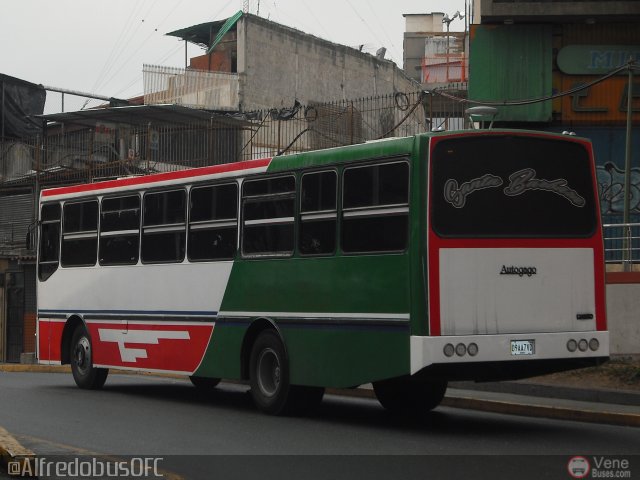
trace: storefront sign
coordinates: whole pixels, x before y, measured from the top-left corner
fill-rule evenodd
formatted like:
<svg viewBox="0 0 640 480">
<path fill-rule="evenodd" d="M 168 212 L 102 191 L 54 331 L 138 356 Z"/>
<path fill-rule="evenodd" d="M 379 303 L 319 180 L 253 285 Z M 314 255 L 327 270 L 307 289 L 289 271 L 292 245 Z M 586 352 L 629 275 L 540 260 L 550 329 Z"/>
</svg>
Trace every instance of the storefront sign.
<svg viewBox="0 0 640 480">
<path fill-rule="evenodd" d="M 560 70 L 565 74 L 578 75 L 603 75 L 619 67 L 624 65 L 631 59 L 636 62 L 640 60 L 640 45 L 571 45 L 563 47 L 558 53 L 557 58 L 557 63 Z"/>
</svg>

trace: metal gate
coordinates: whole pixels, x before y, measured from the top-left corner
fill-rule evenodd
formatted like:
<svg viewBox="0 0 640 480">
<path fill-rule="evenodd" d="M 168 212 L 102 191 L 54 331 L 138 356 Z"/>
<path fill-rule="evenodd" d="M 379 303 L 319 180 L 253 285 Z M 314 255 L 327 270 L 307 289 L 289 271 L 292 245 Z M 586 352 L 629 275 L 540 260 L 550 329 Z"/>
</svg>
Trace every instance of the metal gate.
<svg viewBox="0 0 640 480">
<path fill-rule="evenodd" d="M 6 330 L 7 334 L 6 345 L 6 361 L 12 363 L 19 363 L 21 355 L 23 351 L 24 331 L 25 290 L 24 287 L 24 272 L 7 272 L 5 280 L 6 292 L 7 316 Z"/>
</svg>

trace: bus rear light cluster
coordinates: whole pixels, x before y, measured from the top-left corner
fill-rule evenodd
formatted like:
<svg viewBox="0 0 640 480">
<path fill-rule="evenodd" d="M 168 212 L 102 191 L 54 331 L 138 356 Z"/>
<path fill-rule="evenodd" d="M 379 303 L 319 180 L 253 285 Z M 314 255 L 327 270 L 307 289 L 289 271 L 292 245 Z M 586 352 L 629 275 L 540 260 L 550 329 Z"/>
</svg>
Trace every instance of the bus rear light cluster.
<svg viewBox="0 0 640 480">
<path fill-rule="evenodd" d="M 449 343 L 443 347 L 443 352 L 446 357 L 451 357 L 455 354 L 461 358 L 467 354 L 472 357 L 478 354 L 479 349 L 476 343 L 471 343 L 467 345 L 463 343 L 459 343 L 456 345 Z"/>
<path fill-rule="evenodd" d="M 599 342 L 597 338 L 593 338 L 588 341 L 585 339 L 576 340 L 572 339 L 568 340 L 566 346 L 568 351 L 572 353 L 578 350 L 582 352 L 586 352 L 587 350 L 596 351 L 599 349 Z"/>
</svg>

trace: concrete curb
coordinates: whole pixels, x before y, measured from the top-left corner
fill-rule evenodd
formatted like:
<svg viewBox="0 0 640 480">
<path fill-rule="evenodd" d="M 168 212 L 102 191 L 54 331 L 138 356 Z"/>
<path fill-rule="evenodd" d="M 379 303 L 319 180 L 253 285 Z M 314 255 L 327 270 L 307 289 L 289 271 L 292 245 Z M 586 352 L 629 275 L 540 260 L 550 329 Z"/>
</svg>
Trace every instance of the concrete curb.
<svg viewBox="0 0 640 480">
<path fill-rule="evenodd" d="M 26 472 L 30 472 L 34 475 L 26 475 L 29 476 L 35 476 L 35 468 L 36 454 L 29 449 L 23 446 L 7 431 L 0 426 L 0 460 L 3 465 L 15 464 L 16 462 L 19 464 L 19 472 L 13 469 L 18 467 L 14 467 L 7 473 L 12 474 Z"/>
<path fill-rule="evenodd" d="M 534 404 L 533 402 L 523 403 L 481 399 L 458 395 L 446 395 L 440 405 L 453 408 L 468 409 L 486 412 L 533 417 L 586 422 L 622 426 L 640 427 L 640 414 L 634 414 L 575 408 L 560 407 Z M 364 398 L 375 398 L 375 393 L 370 389 L 358 388 L 356 389 L 327 389 L 326 394 Z"/>
<path fill-rule="evenodd" d="M 470 409 L 487 412 L 533 417 L 594 423 L 621 426 L 640 427 L 640 414 L 635 414 L 573 408 L 549 406 L 526 403 L 519 403 L 493 400 L 479 399 L 461 396 L 451 396 L 444 399 L 441 405 L 456 408 Z"/>
<path fill-rule="evenodd" d="M 595 409 L 579 408 L 572 408 L 537 404 L 533 398 L 524 398 L 520 401 L 505 401 L 490 399 L 473 398 L 471 389 L 466 391 L 469 395 L 452 394 L 446 395 L 441 404 L 448 407 L 523 416 L 576 421 L 623 426 L 640 427 L 640 414 L 614 412 L 598 408 L 608 408 L 609 405 L 596 402 L 593 403 Z M 32 364 L 0 364 L 0 372 L 70 373 L 69 365 L 61 366 L 52 366 Z M 325 394 L 351 397 L 375 399 L 375 393 L 369 388 L 342 389 L 328 388 Z M 548 386 L 542 390 L 547 398 L 554 398 L 552 387 Z M 159 375 L 143 372 L 144 375 L 178 378 L 187 378 L 186 376 L 170 375 Z M 137 372 L 120 370 L 113 370 L 114 373 L 123 374 L 141 374 Z M 564 397 L 568 396 L 566 386 L 562 391 Z M 599 398 L 605 398 L 601 394 Z"/>
<path fill-rule="evenodd" d="M 548 398 L 553 398 L 600 403 L 635 406 L 640 405 L 640 392 L 608 389 L 593 389 L 541 383 L 524 380 L 519 381 L 497 382 L 449 382 L 449 388 L 471 391 L 503 393 Z"/>
</svg>

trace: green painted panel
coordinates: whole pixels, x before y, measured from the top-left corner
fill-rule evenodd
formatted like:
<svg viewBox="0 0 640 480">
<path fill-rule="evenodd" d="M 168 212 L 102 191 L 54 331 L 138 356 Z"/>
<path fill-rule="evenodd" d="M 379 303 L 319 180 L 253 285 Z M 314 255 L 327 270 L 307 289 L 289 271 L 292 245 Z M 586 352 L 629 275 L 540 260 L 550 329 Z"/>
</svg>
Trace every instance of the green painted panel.
<svg viewBox="0 0 640 480">
<path fill-rule="evenodd" d="M 291 366 L 290 377 L 293 384 L 301 384 L 345 388 L 388 378 L 409 374 L 410 367 L 409 354 L 409 336 L 404 332 L 350 330 L 325 328 L 304 328 L 283 326 L 281 330 L 286 343 Z"/>
<path fill-rule="evenodd" d="M 549 25 L 477 25 L 472 28 L 471 43 L 469 85 L 469 98 L 476 101 L 499 102 L 514 100 L 522 100 L 546 97 L 552 95 L 552 31 Z M 545 101 L 528 105 L 499 107 L 495 121 L 545 122 L 552 120 L 552 101 Z"/>
<path fill-rule="evenodd" d="M 408 254 L 389 255 L 366 255 L 317 258 L 298 258 L 237 260 L 234 264 L 220 311 L 282 312 L 397 313 L 409 313 Z"/>
<path fill-rule="evenodd" d="M 407 137 L 403 138 L 386 139 L 374 142 L 365 143 L 338 148 L 333 148 L 317 151 L 292 155 L 286 155 L 274 158 L 269 167 L 270 172 L 293 170 L 310 167 L 330 164 L 345 163 L 356 161 L 360 159 L 370 159 L 388 156 L 400 156 L 410 154 L 414 146 L 414 141 L 422 137 Z M 426 139 L 426 135 L 422 138 Z"/>
<path fill-rule="evenodd" d="M 201 364 L 195 373 L 196 376 L 212 377 L 230 379 L 237 379 L 241 378 L 241 365 L 240 363 L 242 342 L 248 326 L 240 325 L 228 325 L 221 323 L 217 323 L 214 328 L 211 341 Z"/>
</svg>

